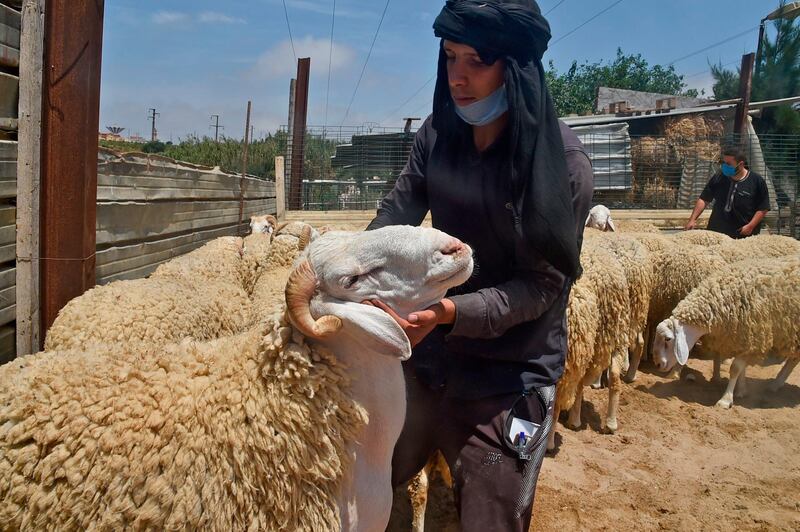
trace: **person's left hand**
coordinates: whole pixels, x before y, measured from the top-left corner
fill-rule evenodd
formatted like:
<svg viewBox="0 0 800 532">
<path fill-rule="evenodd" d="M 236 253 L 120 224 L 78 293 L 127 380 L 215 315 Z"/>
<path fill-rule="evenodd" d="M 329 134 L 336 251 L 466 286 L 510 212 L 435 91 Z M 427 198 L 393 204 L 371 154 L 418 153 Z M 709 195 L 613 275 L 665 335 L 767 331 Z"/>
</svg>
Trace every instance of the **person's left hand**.
<svg viewBox="0 0 800 532">
<path fill-rule="evenodd" d="M 389 306 L 379 300 L 368 300 L 361 303 L 373 306 L 382 310 L 391 316 L 400 326 L 404 331 L 408 337 L 412 347 L 414 347 L 418 344 L 440 323 L 448 323 L 452 322 L 449 317 L 448 307 L 445 302 L 452 306 L 452 302 L 448 300 L 444 300 L 429 307 L 427 309 L 410 314 L 407 319 L 400 316 Z"/>
<path fill-rule="evenodd" d="M 754 229 L 751 225 L 752 224 L 747 224 L 739 229 L 739 233 L 743 236 L 750 236 L 752 233 Z"/>
</svg>

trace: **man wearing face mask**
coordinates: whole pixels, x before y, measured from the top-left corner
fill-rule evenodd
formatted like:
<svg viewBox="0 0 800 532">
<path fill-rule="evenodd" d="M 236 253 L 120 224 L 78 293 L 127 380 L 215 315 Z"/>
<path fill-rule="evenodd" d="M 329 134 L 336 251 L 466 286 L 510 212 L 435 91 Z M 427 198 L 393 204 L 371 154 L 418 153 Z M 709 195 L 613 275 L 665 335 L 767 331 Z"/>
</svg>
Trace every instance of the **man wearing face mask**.
<svg viewBox="0 0 800 532">
<path fill-rule="evenodd" d="M 770 207 L 768 190 L 764 178 L 758 174 L 747 169 L 747 162 L 744 153 L 736 148 L 727 148 L 723 150 L 721 171 L 711 178 L 698 199 L 692 214 L 685 227 L 687 231 L 695 228 L 697 219 L 709 203 L 715 201 L 708 226 L 709 230 L 722 233 L 737 239 L 759 234 L 763 220 Z"/>
</svg>

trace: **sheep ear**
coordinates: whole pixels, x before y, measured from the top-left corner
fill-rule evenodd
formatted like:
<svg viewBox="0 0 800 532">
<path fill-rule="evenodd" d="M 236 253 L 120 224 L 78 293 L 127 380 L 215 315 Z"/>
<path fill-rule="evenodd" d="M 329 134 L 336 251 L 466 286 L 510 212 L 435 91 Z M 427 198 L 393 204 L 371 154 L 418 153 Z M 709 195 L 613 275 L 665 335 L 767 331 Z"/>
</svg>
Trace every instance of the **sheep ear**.
<svg viewBox="0 0 800 532">
<path fill-rule="evenodd" d="M 673 319 L 674 343 L 674 352 L 677 363 L 681 365 L 686 365 L 689 357 L 689 349 L 686 335 L 684 327 L 678 321 Z"/>
<path fill-rule="evenodd" d="M 616 232 L 617 230 L 613 220 L 610 216 L 607 220 L 607 226 L 612 232 Z"/>
<path fill-rule="evenodd" d="M 349 335 L 365 348 L 370 351 L 404 360 L 408 359 L 411 355 L 411 347 L 409 339 L 403 330 L 392 317 L 378 308 L 358 303 L 325 298 L 312 300 L 312 314 L 316 317 L 320 315 L 334 315 L 342 319 L 343 325 L 341 333 Z"/>
</svg>

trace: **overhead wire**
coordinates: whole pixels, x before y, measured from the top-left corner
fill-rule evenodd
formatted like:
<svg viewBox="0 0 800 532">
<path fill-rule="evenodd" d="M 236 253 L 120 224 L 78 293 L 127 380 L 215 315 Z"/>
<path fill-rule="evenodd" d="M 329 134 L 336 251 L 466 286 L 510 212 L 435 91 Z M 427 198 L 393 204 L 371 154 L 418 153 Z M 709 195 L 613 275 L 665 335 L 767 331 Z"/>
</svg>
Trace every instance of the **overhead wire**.
<svg viewBox="0 0 800 532">
<path fill-rule="evenodd" d="M 396 115 L 400 111 L 411 101 L 425 89 L 438 75 L 434 74 L 408 98 L 396 108 L 384 117 L 380 122 L 383 123 L 388 119 Z"/>
<path fill-rule="evenodd" d="M 296 63 L 297 59 L 297 55 L 295 51 L 291 29 L 288 15 L 288 11 L 286 5 L 286 0 L 283 0 L 283 5 L 285 17 L 293 55 Z"/>
<path fill-rule="evenodd" d="M 382 25 L 391 0 L 387 0 L 376 29 L 372 42 L 362 69 L 354 90 L 347 108 L 341 123 L 342 126 L 349 115 L 350 110 L 365 72 L 368 63 Z"/>
<path fill-rule="evenodd" d="M 759 26 L 754 27 L 705 47 L 676 59 L 667 63 L 667 67 L 673 65 L 676 63 L 684 60 L 716 47 L 731 41 L 735 39 L 743 36 L 759 29 Z"/>
<path fill-rule="evenodd" d="M 560 37 L 548 45 L 551 47 L 573 34 L 586 25 L 610 10 L 614 7 L 622 2 L 624 0 L 618 0 L 613 3 L 601 11 L 591 17 L 579 25 Z"/>
<path fill-rule="evenodd" d="M 551 8 L 546 12 L 545 12 L 543 16 L 547 16 L 549 14 L 557 8 L 567 0 L 560 0 L 556 5 Z"/>
<path fill-rule="evenodd" d="M 326 98 L 323 125 L 323 131 L 327 125 L 327 121 L 329 104 L 330 83 L 331 79 L 332 60 L 334 33 L 336 6 L 336 0 L 333 0 L 333 7 L 331 21 L 330 41 L 329 48 L 329 59 L 327 79 Z"/>
</svg>

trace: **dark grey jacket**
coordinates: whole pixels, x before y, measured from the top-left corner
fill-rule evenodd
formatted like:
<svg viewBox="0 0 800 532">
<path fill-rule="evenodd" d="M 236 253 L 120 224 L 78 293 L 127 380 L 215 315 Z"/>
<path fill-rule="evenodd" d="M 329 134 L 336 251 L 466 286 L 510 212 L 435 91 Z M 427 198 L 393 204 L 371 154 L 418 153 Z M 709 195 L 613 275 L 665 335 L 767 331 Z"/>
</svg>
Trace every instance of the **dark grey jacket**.
<svg viewBox="0 0 800 532">
<path fill-rule="evenodd" d="M 483 153 L 478 153 L 472 142 L 464 143 L 457 157 L 450 157 L 438 142 L 429 117 L 418 132 L 409 159 L 394 188 L 383 201 L 368 230 L 390 225 L 419 225 L 430 209 L 433 226 L 466 242 L 474 249 L 477 268 L 471 280 L 447 294 L 456 305 L 456 319 L 452 327 L 439 327 L 415 348 L 411 361 L 419 377 L 431 386 L 447 385 L 448 395 L 465 398 L 476 398 L 517 391 L 555 383 L 562 374 L 566 349 L 566 309 L 572 280 L 566 278 L 526 243 L 512 206 L 509 159 L 504 134 Z M 567 126 L 560 124 L 573 195 L 576 240 L 582 241 L 584 223 L 590 207 L 593 188 L 591 164 L 579 140 Z"/>
</svg>

